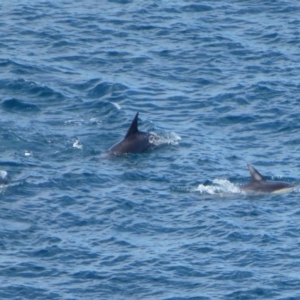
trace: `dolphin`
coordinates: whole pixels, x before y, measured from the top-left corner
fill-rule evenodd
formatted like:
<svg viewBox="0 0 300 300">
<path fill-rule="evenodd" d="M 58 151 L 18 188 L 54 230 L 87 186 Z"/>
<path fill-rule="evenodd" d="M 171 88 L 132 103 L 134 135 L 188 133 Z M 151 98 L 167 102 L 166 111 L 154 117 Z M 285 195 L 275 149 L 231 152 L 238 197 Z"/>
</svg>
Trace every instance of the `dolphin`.
<svg viewBox="0 0 300 300">
<path fill-rule="evenodd" d="M 122 140 L 114 145 L 109 149 L 109 153 L 117 154 L 134 153 L 139 153 L 143 152 L 152 147 L 153 147 L 153 143 L 151 143 L 151 139 L 153 139 L 154 135 L 144 132 L 138 130 L 138 117 L 139 113 L 137 112 L 123 140 Z"/>
<path fill-rule="evenodd" d="M 274 181 L 267 181 L 252 165 L 248 164 L 247 165 L 251 175 L 251 181 L 247 184 L 241 187 L 241 190 L 246 191 L 258 192 L 269 193 L 279 193 L 287 191 L 292 189 L 294 186 L 284 182 Z"/>
</svg>

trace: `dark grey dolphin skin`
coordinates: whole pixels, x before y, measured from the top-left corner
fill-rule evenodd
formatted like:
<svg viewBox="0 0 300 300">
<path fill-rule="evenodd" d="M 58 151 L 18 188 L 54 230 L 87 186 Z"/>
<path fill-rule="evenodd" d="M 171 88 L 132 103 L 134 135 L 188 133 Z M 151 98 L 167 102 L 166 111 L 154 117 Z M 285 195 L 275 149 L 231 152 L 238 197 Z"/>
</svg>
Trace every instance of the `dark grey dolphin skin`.
<svg viewBox="0 0 300 300">
<path fill-rule="evenodd" d="M 284 182 L 274 181 L 267 181 L 254 167 L 249 164 L 247 165 L 251 175 L 251 181 L 247 184 L 240 188 L 244 191 L 258 192 L 267 193 L 279 193 L 287 191 L 292 189 L 294 186 Z"/>
<path fill-rule="evenodd" d="M 152 135 L 149 133 L 143 132 L 138 130 L 138 117 L 139 113 L 137 112 L 132 122 L 124 139 L 113 146 L 109 149 L 109 152 L 114 154 L 137 153 L 141 153 L 154 146 L 151 142 L 150 144 L 150 139 Z"/>
</svg>

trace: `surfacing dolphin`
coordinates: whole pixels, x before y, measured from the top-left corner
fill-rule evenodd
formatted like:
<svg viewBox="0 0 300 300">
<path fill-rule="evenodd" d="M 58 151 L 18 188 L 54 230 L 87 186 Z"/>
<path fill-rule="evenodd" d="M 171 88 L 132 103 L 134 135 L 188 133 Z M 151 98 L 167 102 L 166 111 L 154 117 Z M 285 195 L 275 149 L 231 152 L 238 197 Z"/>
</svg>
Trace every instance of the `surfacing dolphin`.
<svg viewBox="0 0 300 300">
<path fill-rule="evenodd" d="M 151 143 L 151 139 L 154 138 L 154 135 L 144 132 L 138 130 L 138 117 L 139 113 L 137 112 L 132 122 L 124 139 L 113 146 L 109 149 L 109 152 L 115 154 L 136 153 L 140 153 L 145 151 L 150 148 L 153 147 L 153 143 Z"/>
<path fill-rule="evenodd" d="M 274 181 L 268 181 L 251 165 L 249 164 L 247 165 L 251 175 L 251 181 L 247 184 L 240 188 L 244 191 L 258 192 L 267 193 L 279 193 L 287 191 L 295 187 L 294 186 L 284 182 Z"/>
</svg>

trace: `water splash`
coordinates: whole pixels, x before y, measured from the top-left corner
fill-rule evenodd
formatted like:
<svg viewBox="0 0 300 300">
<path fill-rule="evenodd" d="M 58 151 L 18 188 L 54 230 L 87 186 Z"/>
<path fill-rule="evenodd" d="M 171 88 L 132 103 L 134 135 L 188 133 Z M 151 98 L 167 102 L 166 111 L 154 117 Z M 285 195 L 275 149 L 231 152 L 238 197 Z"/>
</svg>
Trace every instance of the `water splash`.
<svg viewBox="0 0 300 300">
<path fill-rule="evenodd" d="M 84 148 L 83 147 L 82 143 L 77 139 L 74 139 L 73 142 L 73 148 L 80 149 Z"/>
<path fill-rule="evenodd" d="M 7 171 L 3 170 L 0 170 L 0 186 L 1 186 L 5 185 L 9 183 L 10 179 L 8 175 Z"/>
<path fill-rule="evenodd" d="M 212 185 L 207 185 L 199 184 L 197 188 L 195 188 L 195 191 L 198 191 L 203 194 L 211 194 L 209 195 L 215 194 L 232 193 L 230 194 L 241 193 L 243 192 L 235 185 L 228 180 L 224 179 L 215 179 L 212 181 Z"/>
<path fill-rule="evenodd" d="M 25 150 L 24 155 L 27 156 L 32 156 L 32 152 L 27 150 Z"/>
<path fill-rule="evenodd" d="M 181 138 L 177 133 L 173 132 L 166 134 L 158 135 L 155 133 L 150 132 L 151 136 L 150 134 L 149 142 L 157 146 L 165 144 L 172 145 L 178 145 L 181 139 Z"/>
</svg>

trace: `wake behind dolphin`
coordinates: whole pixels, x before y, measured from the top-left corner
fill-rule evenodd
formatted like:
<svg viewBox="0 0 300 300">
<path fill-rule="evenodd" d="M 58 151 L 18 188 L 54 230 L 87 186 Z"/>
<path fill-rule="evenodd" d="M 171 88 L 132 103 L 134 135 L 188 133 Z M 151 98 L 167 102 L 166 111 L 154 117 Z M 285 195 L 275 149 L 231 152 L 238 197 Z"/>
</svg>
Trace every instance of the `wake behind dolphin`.
<svg viewBox="0 0 300 300">
<path fill-rule="evenodd" d="M 145 151 L 153 146 L 152 140 L 155 139 L 155 136 L 149 133 L 143 132 L 138 130 L 138 117 L 139 113 L 137 112 L 128 130 L 126 135 L 123 140 L 122 140 L 113 146 L 109 149 L 109 152 L 115 154 L 136 153 L 140 153 Z"/>
<path fill-rule="evenodd" d="M 246 191 L 258 192 L 269 193 L 279 193 L 287 191 L 292 189 L 294 186 L 284 182 L 274 181 L 267 181 L 254 167 L 249 164 L 247 165 L 251 175 L 251 181 L 247 184 L 242 187 L 241 186 L 241 190 Z"/>
</svg>

